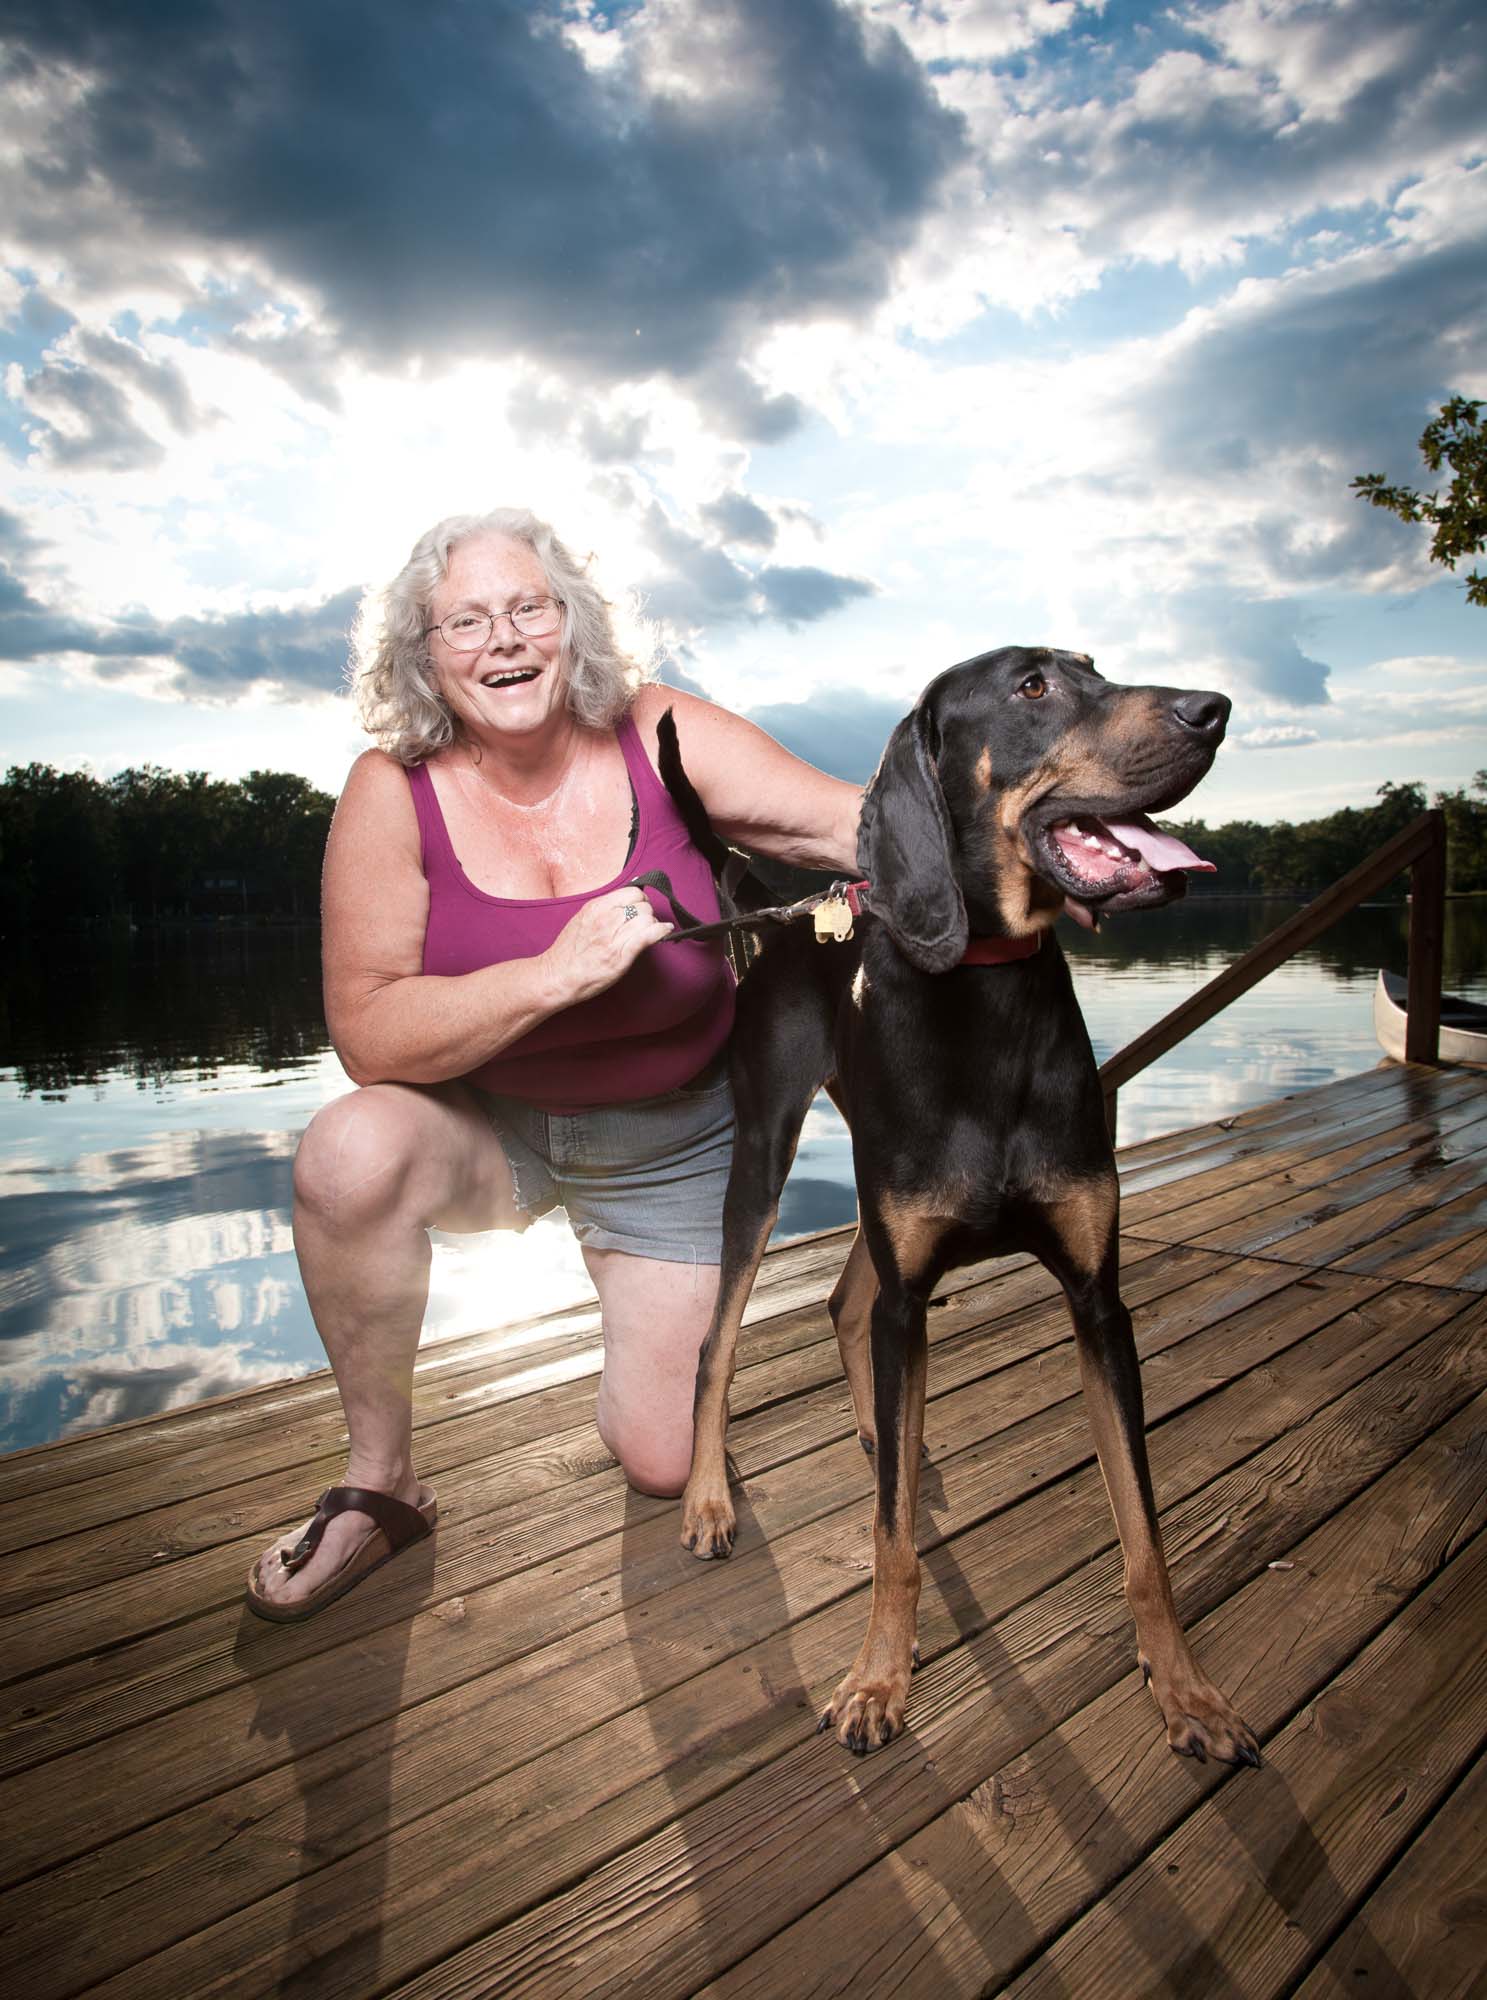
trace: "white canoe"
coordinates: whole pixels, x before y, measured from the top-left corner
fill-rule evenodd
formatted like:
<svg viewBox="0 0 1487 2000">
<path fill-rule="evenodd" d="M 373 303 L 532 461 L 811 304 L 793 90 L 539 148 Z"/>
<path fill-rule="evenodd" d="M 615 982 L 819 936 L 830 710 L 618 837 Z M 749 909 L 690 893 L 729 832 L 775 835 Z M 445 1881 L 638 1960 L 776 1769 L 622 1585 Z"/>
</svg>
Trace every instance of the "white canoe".
<svg viewBox="0 0 1487 2000">
<path fill-rule="evenodd" d="M 1439 1059 L 1444 1062 L 1487 1063 L 1487 1006 L 1442 994 L 1439 1045 Z M 1397 1060 L 1405 1060 L 1407 979 L 1402 975 L 1380 970 L 1374 993 L 1373 1018 L 1376 1037 L 1385 1053 Z"/>
</svg>

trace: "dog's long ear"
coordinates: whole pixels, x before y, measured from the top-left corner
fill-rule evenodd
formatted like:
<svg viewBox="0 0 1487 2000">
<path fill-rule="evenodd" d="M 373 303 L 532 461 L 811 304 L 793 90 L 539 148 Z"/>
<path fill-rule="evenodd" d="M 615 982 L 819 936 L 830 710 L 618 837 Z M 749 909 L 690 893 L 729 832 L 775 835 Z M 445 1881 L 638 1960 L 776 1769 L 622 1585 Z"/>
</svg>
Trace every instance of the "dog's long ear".
<svg viewBox="0 0 1487 2000">
<path fill-rule="evenodd" d="M 969 922 L 956 875 L 953 837 L 947 808 L 929 745 L 933 719 L 922 701 L 893 731 L 864 799 L 858 838 L 858 865 L 870 884 L 869 903 L 903 953 L 924 972 L 940 973 L 959 963 L 966 949 Z"/>
</svg>

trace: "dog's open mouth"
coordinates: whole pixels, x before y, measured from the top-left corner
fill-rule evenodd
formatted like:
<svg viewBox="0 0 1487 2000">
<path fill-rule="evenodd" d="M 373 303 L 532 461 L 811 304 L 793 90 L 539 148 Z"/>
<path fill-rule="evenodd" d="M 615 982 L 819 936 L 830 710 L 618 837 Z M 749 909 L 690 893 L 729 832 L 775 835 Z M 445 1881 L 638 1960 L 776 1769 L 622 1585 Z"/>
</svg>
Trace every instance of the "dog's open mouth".
<svg viewBox="0 0 1487 2000">
<path fill-rule="evenodd" d="M 1050 877 L 1065 891 L 1067 913 L 1091 929 L 1099 913 L 1169 902 L 1185 893 L 1187 872 L 1214 872 L 1214 864 L 1202 859 L 1177 837 L 1163 832 L 1143 814 L 1119 819 L 1082 815 L 1049 823 L 1037 836 Z"/>
</svg>

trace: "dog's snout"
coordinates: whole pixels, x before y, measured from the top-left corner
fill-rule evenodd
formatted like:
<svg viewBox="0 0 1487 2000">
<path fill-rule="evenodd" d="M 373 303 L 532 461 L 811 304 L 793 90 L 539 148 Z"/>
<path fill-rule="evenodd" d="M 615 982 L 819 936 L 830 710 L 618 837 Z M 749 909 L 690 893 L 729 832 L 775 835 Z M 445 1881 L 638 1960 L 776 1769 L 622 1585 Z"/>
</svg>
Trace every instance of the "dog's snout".
<svg viewBox="0 0 1487 2000">
<path fill-rule="evenodd" d="M 1211 691 L 1184 692 L 1172 703 L 1172 713 L 1181 724 L 1206 740 L 1216 742 L 1223 734 L 1232 707 L 1227 696 Z"/>
</svg>

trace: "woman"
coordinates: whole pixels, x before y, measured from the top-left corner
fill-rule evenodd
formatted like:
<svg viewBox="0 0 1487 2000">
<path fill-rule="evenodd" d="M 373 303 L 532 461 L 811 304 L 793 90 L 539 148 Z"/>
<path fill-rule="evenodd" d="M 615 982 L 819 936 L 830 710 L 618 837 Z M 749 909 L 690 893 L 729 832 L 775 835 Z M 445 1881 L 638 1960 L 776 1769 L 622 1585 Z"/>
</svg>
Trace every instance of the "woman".
<svg viewBox="0 0 1487 2000">
<path fill-rule="evenodd" d="M 379 744 L 353 766 L 326 847 L 323 911 L 326 1016 L 334 1045 L 358 1089 L 321 1110 L 303 1137 L 295 1165 L 295 1242 L 306 1291 L 341 1392 L 350 1438 L 345 1484 L 254 1564 L 247 1601 L 258 1614 L 283 1621 L 309 1616 L 434 1524 L 435 1501 L 412 1465 L 411 1386 L 431 1259 L 427 1230 L 524 1229 L 537 1212 L 564 1202 L 600 1300 L 605 1345 L 596 1426 L 636 1489 L 678 1493 L 689 1471 L 694 1366 L 715 1298 L 732 1119 L 723 1050 L 732 1017 L 732 981 L 717 947 L 679 940 L 630 878 L 663 866 L 684 906 L 716 914 L 711 881 L 655 771 L 658 717 L 673 708 L 687 772 L 719 831 L 738 844 L 799 864 L 843 872 L 853 868 L 860 791 L 809 768 L 744 719 L 677 691 L 648 685 L 618 651 L 604 600 L 548 527 L 523 511 L 448 519 L 425 535 L 379 603 L 365 606 L 357 693 L 363 720 Z"/>
</svg>

